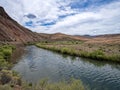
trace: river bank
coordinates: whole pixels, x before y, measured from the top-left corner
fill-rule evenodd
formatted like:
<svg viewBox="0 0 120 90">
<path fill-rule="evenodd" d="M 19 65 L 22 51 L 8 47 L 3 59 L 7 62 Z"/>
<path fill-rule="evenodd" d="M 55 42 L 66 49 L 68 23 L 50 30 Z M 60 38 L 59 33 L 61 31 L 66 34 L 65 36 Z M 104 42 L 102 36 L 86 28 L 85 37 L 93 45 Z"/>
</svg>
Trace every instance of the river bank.
<svg viewBox="0 0 120 90">
<path fill-rule="evenodd" d="M 6 84 L 10 84 L 10 82 L 12 86 L 12 84 L 15 85 L 21 85 L 21 80 L 19 75 L 15 72 L 10 69 L 13 67 L 13 63 L 11 59 L 10 61 L 10 59 L 13 53 L 16 49 L 17 48 L 13 45 L 9 45 L 5 44 L 6 45 L 0 45 L 0 89 L 2 90 L 4 89 L 1 89 L 1 86 L 4 86 Z"/>
<path fill-rule="evenodd" d="M 63 41 L 59 42 L 60 41 L 56 42 L 47 42 L 47 43 L 45 42 L 37 43 L 36 46 L 42 48 L 54 51 L 61 53 L 70 55 L 75 56 L 83 57 L 88 58 L 94 59 L 102 61 L 107 60 L 107 61 L 111 61 L 120 63 L 120 48 L 119 44 L 109 43 L 111 44 L 97 43 L 87 43 L 79 41 L 75 41 L 61 42 Z"/>
</svg>

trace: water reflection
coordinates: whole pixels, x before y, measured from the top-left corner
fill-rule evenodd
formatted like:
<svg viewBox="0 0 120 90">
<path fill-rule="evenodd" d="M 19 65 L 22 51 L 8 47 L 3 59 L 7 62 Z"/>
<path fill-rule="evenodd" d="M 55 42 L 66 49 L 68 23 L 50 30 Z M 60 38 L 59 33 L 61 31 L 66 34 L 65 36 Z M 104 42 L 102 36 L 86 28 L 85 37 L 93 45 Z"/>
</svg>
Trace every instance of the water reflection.
<svg viewBox="0 0 120 90">
<path fill-rule="evenodd" d="M 87 59 L 65 55 L 60 54 L 46 50 L 40 49 L 34 46 L 30 46 L 25 49 L 29 52 L 27 54 L 23 55 L 19 63 L 15 65 L 15 66 L 13 69 L 19 72 L 23 78 L 24 79 L 30 82 L 32 82 L 34 83 L 44 78 L 48 78 L 50 81 L 55 82 L 65 79 L 65 80 L 69 80 L 71 78 L 81 79 L 82 80 L 84 84 L 88 85 L 91 89 L 92 90 L 94 89 L 99 90 L 120 90 L 120 65 L 115 63 L 110 63 L 106 62 L 98 61 Z"/>
</svg>

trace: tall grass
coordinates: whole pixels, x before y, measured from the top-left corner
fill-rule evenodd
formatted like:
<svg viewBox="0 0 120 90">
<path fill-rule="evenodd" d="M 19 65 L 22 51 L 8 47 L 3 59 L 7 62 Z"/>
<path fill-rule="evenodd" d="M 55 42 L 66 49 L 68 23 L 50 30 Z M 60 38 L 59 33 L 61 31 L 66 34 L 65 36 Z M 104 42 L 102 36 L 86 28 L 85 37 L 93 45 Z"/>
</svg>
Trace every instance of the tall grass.
<svg viewBox="0 0 120 90">
<path fill-rule="evenodd" d="M 0 86 L 0 90 L 16 90 L 14 89 L 19 90 L 85 90 L 85 89 L 81 81 L 79 80 L 72 79 L 70 82 L 63 81 L 56 83 L 50 83 L 46 80 L 41 80 L 40 83 L 35 84 L 31 84 L 23 82 L 22 85 L 17 87 L 16 85 L 12 85 L 12 88 L 10 84 Z"/>
<path fill-rule="evenodd" d="M 12 54 L 14 49 L 15 49 L 15 47 L 10 45 L 2 45 L 4 46 L 0 46 L 0 68 L 2 68 L 7 67 L 11 65 L 8 61 L 10 58 Z"/>
<path fill-rule="evenodd" d="M 43 44 L 39 43 L 37 44 L 36 45 L 36 46 L 41 48 L 50 50 L 58 52 L 64 54 L 72 55 L 73 56 L 77 56 L 89 58 L 99 60 L 106 60 L 111 61 L 120 62 L 120 55 L 108 55 L 104 53 L 101 49 L 90 51 L 85 51 L 72 48 L 69 44 L 67 48 L 67 45 L 65 48 L 64 45 L 59 47 L 58 47 L 55 45 L 50 45 L 49 47 L 49 43 L 47 46 L 47 44 Z"/>
</svg>

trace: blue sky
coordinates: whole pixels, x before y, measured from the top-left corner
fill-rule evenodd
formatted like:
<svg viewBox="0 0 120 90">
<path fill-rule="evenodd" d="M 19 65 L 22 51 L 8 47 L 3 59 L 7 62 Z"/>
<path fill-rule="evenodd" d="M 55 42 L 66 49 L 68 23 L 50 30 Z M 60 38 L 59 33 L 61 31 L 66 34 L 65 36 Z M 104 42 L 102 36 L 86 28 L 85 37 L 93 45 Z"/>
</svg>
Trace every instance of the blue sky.
<svg viewBox="0 0 120 90">
<path fill-rule="evenodd" d="M 82 35 L 87 34 L 94 35 L 107 34 L 120 33 L 120 0 L 33 0 L 0 0 L 0 6 L 3 6 L 9 15 L 18 22 L 22 25 L 28 28 L 33 31 L 43 33 L 55 33 L 59 32 L 73 35 L 75 34 Z"/>
</svg>

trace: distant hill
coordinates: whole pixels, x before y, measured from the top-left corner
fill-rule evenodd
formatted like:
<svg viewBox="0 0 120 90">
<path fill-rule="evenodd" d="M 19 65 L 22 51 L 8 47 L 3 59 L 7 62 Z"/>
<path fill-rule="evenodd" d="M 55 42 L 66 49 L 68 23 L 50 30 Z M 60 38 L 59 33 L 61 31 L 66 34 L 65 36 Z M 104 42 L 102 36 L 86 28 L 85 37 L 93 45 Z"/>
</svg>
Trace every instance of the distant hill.
<svg viewBox="0 0 120 90">
<path fill-rule="evenodd" d="M 82 36 L 66 35 L 68 34 L 58 33 L 50 34 L 40 33 L 41 37 L 42 35 L 44 39 L 50 41 L 63 41 L 76 40 L 85 41 L 90 39 Z"/>
</svg>

